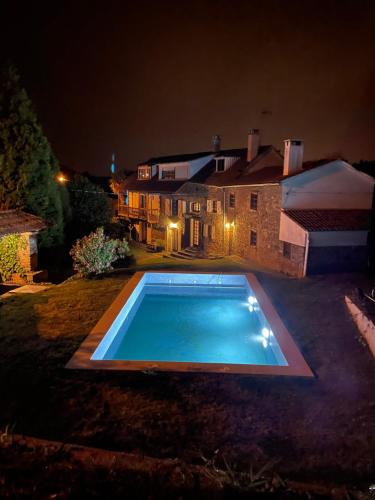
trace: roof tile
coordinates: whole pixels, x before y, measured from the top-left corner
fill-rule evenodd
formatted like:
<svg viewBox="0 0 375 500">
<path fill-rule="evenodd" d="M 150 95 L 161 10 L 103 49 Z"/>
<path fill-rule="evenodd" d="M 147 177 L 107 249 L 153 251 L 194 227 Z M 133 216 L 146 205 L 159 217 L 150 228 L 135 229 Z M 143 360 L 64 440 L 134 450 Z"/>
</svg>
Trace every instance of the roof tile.
<svg viewBox="0 0 375 500">
<path fill-rule="evenodd" d="M 372 210 L 358 209 L 290 209 L 283 212 L 298 224 L 310 232 L 329 231 L 362 231 L 369 230 L 371 225 Z"/>
</svg>

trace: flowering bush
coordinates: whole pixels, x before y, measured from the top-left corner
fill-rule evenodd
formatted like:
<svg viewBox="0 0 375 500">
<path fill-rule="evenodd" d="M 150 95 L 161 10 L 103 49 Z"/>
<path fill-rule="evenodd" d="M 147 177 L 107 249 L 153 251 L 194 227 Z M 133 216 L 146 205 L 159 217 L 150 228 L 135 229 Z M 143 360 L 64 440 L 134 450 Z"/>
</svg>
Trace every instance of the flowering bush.
<svg viewBox="0 0 375 500">
<path fill-rule="evenodd" d="M 23 274 L 25 271 L 21 265 L 19 258 L 19 250 L 26 248 L 27 243 L 24 237 L 18 234 L 10 234 L 0 238 L 0 281 L 9 279 L 13 273 Z"/>
<path fill-rule="evenodd" d="M 70 252 L 73 259 L 73 266 L 80 276 L 91 276 L 100 274 L 112 269 L 112 263 L 131 254 L 127 240 L 111 239 L 104 235 L 104 228 L 100 227 L 93 232 L 79 240 L 75 243 Z"/>
</svg>

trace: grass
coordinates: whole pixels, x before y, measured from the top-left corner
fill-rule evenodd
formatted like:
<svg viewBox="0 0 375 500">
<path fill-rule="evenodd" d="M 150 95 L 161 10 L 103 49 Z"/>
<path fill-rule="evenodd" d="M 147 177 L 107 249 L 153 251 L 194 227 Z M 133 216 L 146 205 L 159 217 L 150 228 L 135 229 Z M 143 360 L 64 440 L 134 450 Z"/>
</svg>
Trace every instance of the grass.
<svg viewBox="0 0 375 500">
<path fill-rule="evenodd" d="M 316 375 L 316 380 L 208 374 L 161 373 L 153 375 L 142 373 L 108 373 L 65 370 L 64 366 L 130 276 L 134 268 L 125 273 L 119 272 L 98 280 L 72 280 L 36 294 L 14 296 L 3 300 L 0 310 L 0 431 L 10 427 L 17 433 L 43 438 L 139 454 L 162 459 L 177 458 L 187 464 L 203 464 L 202 457 L 217 456 L 218 467 L 222 456 L 239 471 L 248 471 L 251 463 L 256 471 L 266 463 L 278 459 L 277 472 L 283 477 L 369 484 L 375 476 L 374 452 L 375 448 L 375 361 L 358 339 L 355 327 L 345 310 L 343 296 L 355 286 L 366 288 L 366 277 L 359 275 L 324 276 L 299 280 L 256 270 L 257 275 Z M 167 268 L 210 270 L 249 270 L 248 265 L 228 259 L 218 261 L 176 262 L 138 251 L 138 269 Z M 225 470 L 224 458 L 220 466 Z"/>
</svg>

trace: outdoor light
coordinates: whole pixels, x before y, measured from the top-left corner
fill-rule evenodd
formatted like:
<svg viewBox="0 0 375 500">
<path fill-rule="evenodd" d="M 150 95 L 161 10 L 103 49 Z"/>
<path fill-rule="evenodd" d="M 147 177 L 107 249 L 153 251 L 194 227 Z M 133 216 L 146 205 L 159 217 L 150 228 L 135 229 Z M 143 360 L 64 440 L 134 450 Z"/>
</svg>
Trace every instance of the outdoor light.
<svg viewBox="0 0 375 500">
<path fill-rule="evenodd" d="M 61 183 L 67 182 L 69 180 L 66 178 L 61 174 L 57 177 L 57 180 Z"/>
<path fill-rule="evenodd" d="M 234 225 L 234 221 L 232 221 L 231 226 L 234 227 L 235 223 Z"/>
<path fill-rule="evenodd" d="M 174 229 L 178 227 L 178 223 L 172 222 L 169 224 L 169 227 L 172 229 Z"/>
<path fill-rule="evenodd" d="M 230 223 L 228 222 L 226 223 L 225 224 L 225 228 L 228 229 L 230 228 Z"/>
</svg>

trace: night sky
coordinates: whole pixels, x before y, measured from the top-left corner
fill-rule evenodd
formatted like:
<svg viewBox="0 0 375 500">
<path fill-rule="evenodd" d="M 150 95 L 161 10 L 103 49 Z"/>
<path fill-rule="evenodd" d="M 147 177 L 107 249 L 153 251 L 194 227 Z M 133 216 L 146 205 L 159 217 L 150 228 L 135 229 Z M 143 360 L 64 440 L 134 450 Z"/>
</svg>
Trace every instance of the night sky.
<svg viewBox="0 0 375 500">
<path fill-rule="evenodd" d="M 283 139 L 290 137 L 305 139 L 305 159 L 315 159 L 338 154 L 352 161 L 375 158 L 375 1 L 354 0 L 214 1 L 100 1 L 52 1 L 47 9 L 38 1 L 1 1 L 0 56 L 11 58 L 19 67 L 23 82 L 37 109 L 41 123 L 60 162 L 75 169 L 100 174 L 108 174 L 111 152 L 117 153 L 119 167 L 130 169 L 150 156 L 191 152 L 210 149 L 212 134 L 221 134 L 223 147 L 245 147 L 249 128 L 261 128 L 262 144 L 272 143 L 281 149 Z"/>
</svg>

